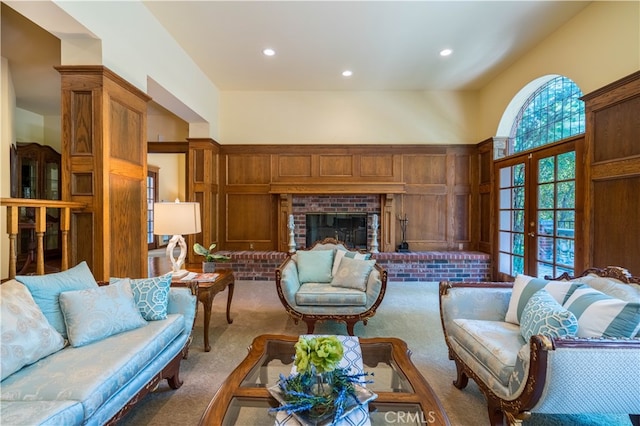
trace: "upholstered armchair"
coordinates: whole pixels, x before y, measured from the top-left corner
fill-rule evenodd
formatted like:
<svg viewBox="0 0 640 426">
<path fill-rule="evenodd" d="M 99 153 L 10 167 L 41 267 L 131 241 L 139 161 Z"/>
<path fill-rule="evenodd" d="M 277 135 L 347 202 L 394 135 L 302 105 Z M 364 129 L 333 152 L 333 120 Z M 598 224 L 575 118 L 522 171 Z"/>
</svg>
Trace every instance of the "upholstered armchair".
<svg viewBox="0 0 640 426">
<path fill-rule="evenodd" d="M 276 284 L 278 295 L 288 315 L 297 323 L 301 320 L 307 323 L 307 334 L 313 333 L 317 321 L 333 320 L 346 323 L 348 335 L 354 335 L 354 325 L 361 320 L 366 325 L 369 319 L 374 316 L 385 294 L 387 282 L 387 273 L 366 253 L 349 250 L 340 242 L 334 239 L 324 239 L 307 250 L 300 250 L 286 259 L 276 271 Z"/>
</svg>

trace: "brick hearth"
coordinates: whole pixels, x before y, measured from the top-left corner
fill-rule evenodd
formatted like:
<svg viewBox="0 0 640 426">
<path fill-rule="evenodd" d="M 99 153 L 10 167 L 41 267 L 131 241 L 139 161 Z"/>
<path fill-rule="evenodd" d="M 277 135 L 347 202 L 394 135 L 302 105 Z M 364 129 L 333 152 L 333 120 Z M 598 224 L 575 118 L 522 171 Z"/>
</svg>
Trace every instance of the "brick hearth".
<svg viewBox="0 0 640 426">
<path fill-rule="evenodd" d="M 453 281 L 490 281 L 490 257 L 487 253 L 455 251 L 457 252 L 421 252 L 399 253 L 395 252 L 377 253 L 372 256 L 379 264 L 387 270 L 389 281 L 394 282 L 438 281 L 446 280 Z M 231 262 L 225 265 L 233 269 L 236 280 L 275 281 L 275 269 L 287 258 L 287 253 L 280 252 L 237 251 L 235 252 L 220 252 L 228 255 L 232 258 Z"/>
</svg>

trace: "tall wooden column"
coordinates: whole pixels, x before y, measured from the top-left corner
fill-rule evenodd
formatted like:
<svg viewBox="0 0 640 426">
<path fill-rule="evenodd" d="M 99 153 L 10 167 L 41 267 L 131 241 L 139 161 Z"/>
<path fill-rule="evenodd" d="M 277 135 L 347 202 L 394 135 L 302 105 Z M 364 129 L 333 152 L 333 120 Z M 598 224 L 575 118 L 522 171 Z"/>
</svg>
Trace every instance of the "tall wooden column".
<svg viewBox="0 0 640 426">
<path fill-rule="evenodd" d="M 186 201 L 196 202 L 200 203 L 201 213 L 201 225 L 202 230 L 200 234 L 191 235 L 187 237 L 188 255 L 188 263 L 200 262 L 203 258 L 195 255 L 191 249 L 194 243 L 198 242 L 207 247 L 212 243 L 218 244 L 216 249 L 224 249 L 220 244 L 219 226 L 220 216 L 219 208 L 220 204 L 219 177 L 218 178 L 219 146 L 213 139 L 201 138 L 188 138 L 187 165 Z"/>
<path fill-rule="evenodd" d="M 147 139 L 147 103 L 151 98 L 104 66 L 61 66 L 56 68 L 61 74 L 62 92 L 62 200 L 87 203 L 87 210 L 72 215 L 71 265 L 86 260 L 97 280 L 108 280 L 110 276 L 131 277 L 147 277 L 146 209 Z"/>
</svg>

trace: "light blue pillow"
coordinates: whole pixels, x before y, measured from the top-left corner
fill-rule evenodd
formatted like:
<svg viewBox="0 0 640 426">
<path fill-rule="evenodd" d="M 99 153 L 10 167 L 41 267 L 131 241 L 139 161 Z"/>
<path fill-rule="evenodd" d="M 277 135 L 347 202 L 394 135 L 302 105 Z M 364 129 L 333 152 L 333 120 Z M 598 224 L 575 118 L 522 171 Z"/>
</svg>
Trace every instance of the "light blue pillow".
<svg viewBox="0 0 640 426">
<path fill-rule="evenodd" d="M 25 285 L 29 290 L 34 300 L 50 323 L 63 337 L 67 338 L 67 333 L 63 315 L 60 309 L 59 296 L 62 292 L 67 291 L 97 288 L 98 285 L 89 268 L 85 261 L 67 270 L 62 272 L 43 275 L 23 276 L 16 276 L 15 279 Z"/>
<path fill-rule="evenodd" d="M 523 310 L 520 322 L 520 328 L 521 334 L 528 343 L 531 336 L 539 334 L 555 338 L 565 336 L 575 336 L 578 330 L 578 322 L 574 314 L 569 311 L 559 304 L 551 294 L 543 288 L 532 295 Z"/>
<path fill-rule="evenodd" d="M 367 288 L 367 282 L 370 274 L 375 264 L 376 260 L 362 260 L 348 257 L 344 257 L 341 261 L 338 269 L 331 282 L 331 286 L 356 289 L 364 292 Z"/>
<path fill-rule="evenodd" d="M 136 304 L 143 318 L 148 321 L 161 320 L 166 319 L 167 315 L 168 297 L 173 274 L 169 273 L 159 277 L 136 279 L 129 279 Z M 112 278 L 110 280 L 110 285 L 123 279 L 121 278 Z"/>
<path fill-rule="evenodd" d="M 64 345 L 64 339 L 50 324 L 36 304 L 26 286 L 13 279 L 0 285 L 0 334 L 1 338 L 0 353 L 0 368 L 2 380 L 21 368 L 62 349 Z"/>
<path fill-rule="evenodd" d="M 311 250 L 307 251 L 298 251 L 296 255 L 297 259 L 298 277 L 301 284 L 310 282 L 317 283 L 329 283 L 332 279 L 332 270 L 334 250 Z"/>
<path fill-rule="evenodd" d="M 69 342 L 75 347 L 83 346 L 92 342 L 100 340 L 116 334 L 144 326 L 148 323 L 143 319 L 136 305 L 129 279 L 124 279 L 110 285 L 89 289 L 64 292 L 60 294 L 60 303 L 67 329 Z"/>
</svg>

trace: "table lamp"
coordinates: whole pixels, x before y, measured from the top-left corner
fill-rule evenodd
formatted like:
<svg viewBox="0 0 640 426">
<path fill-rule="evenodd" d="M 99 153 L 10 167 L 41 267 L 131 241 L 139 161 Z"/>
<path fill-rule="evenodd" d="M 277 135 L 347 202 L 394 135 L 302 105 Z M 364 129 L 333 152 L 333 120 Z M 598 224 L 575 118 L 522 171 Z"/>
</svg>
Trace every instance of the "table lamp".
<svg viewBox="0 0 640 426">
<path fill-rule="evenodd" d="M 177 199 L 173 203 L 167 202 L 154 203 L 154 222 L 153 233 L 156 235 L 172 235 L 166 249 L 167 256 L 170 260 L 172 265 L 172 273 L 173 277 L 180 278 L 188 274 L 187 270 L 181 269 L 187 254 L 187 247 L 183 235 L 194 234 L 201 232 L 200 209 L 199 203 L 195 202 L 181 202 Z M 180 254 L 176 261 L 174 254 L 174 249 L 177 244 L 180 248 Z"/>
</svg>

